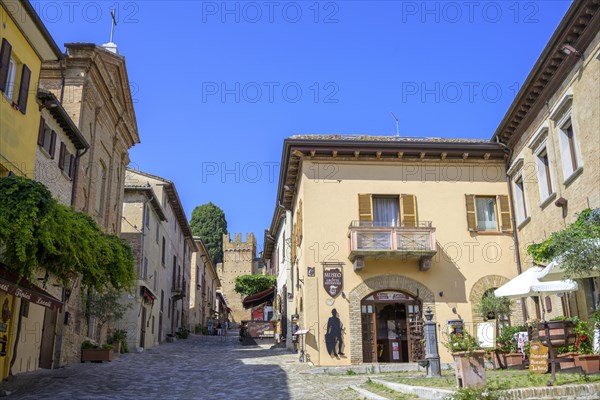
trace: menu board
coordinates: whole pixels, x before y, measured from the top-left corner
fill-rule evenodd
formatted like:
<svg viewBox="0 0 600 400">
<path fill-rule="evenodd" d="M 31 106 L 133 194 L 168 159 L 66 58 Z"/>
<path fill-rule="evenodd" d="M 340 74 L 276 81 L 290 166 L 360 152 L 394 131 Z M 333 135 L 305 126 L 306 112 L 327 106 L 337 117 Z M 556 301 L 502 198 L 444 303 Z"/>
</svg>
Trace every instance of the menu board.
<svg viewBox="0 0 600 400">
<path fill-rule="evenodd" d="M 530 372 L 538 374 L 544 374 L 548 372 L 548 347 L 544 346 L 538 341 L 531 341 L 530 344 L 529 369 Z"/>
</svg>

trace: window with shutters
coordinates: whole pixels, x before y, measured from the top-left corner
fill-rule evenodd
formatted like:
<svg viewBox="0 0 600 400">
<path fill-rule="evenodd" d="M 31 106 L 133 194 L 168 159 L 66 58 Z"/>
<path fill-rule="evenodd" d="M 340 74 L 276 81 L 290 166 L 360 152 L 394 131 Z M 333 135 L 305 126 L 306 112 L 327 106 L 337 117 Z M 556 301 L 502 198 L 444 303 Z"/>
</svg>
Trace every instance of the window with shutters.
<svg viewBox="0 0 600 400">
<path fill-rule="evenodd" d="M 57 136 L 56 132 L 51 129 L 45 122 L 44 118 L 41 118 L 38 136 L 38 144 L 45 152 L 48 155 L 53 159 L 55 155 L 56 141 Z"/>
<path fill-rule="evenodd" d="M 418 225 L 418 218 L 417 211 L 416 196 L 411 194 L 393 195 L 359 194 L 358 197 L 359 207 L 359 225 L 364 226 L 395 227 L 414 227 Z"/>
<path fill-rule="evenodd" d="M 31 77 L 31 72 L 28 66 L 20 62 L 17 56 L 12 50 L 12 46 L 4 37 L 0 50 L 0 90 L 11 105 L 25 115 L 26 111 Z M 18 86 L 18 96 L 15 102 L 15 90 Z"/>
<path fill-rule="evenodd" d="M 63 173 L 71 179 L 74 179 L 75 169 L 75 159 L 74 155 L 67 151 L 66 144 L 62 141 L 60 145 L 59 158 L 59 169 L 61 169 Z"/>
<path fill-rule="evenodd" d="M 507 195 L 490 196 L 491 195 L 466 195 L 467 221 L 469 231 L 493 232 L 497 231 L 506 232 L 512 231 L 512 224 L 510 210 L 509 200 Z"/>
<path fill-rule="evenodd" d="M 164 268 L 166 261 L 166 240 L 164 236 L 162 238 L 161 258 L 161 263 L 163 266 Z"/>
</svg>

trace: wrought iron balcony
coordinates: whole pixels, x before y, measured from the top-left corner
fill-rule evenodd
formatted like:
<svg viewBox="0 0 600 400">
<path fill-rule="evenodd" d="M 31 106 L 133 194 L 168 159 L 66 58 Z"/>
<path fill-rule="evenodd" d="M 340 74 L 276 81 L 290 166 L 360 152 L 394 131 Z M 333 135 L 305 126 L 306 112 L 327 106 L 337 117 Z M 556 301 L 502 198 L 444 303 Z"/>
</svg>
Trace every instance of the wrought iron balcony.
<svg viewBox="0 0 600 400">
<path fill-rule="evenodd" d="M 186 282 L 185 278 L 180 275 L 179 275 L 175 281 L 173 283 L 171 291 L 173 300 L 177 300 L 183 298 L 186 296 Z"/>
<path fill-rule="evenodd" d="M 366 258 L 420 259 L 420 270 L 428 270 L 431 265 L 431 259 L 437 252 L 435 237 L 435 229 L 430 221 L 420 221 L 414 224 L 408 225 L 373 222 L 369 221 L 352 221 L 349 227 L 349 259 L 353 262 L 356 270 L 363 269 L 365 257 Z"/>
</svg>

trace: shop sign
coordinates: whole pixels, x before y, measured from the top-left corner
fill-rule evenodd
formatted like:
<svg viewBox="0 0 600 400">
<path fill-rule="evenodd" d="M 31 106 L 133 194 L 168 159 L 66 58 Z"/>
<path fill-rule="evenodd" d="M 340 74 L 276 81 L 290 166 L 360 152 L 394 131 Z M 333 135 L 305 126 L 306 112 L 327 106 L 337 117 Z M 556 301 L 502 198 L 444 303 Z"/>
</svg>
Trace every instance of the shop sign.
<svg viewBox="0 0 600 400">
<path fill-rule="evenodd" d="M 323 272 L 323 284 L 326 291 L 330 296 L 335 297 L 341 293 L 343 286 L 343 273 L 341 267 L 330 268 L 324 267 Z"/>
<path fill-rule="evenodd" d="M 530 344 L 529 371 L 536 374 L 544 374 L 548 372 L 548 347 L 544 346 L 538 341 L 532 341 Z"/>
</svg>

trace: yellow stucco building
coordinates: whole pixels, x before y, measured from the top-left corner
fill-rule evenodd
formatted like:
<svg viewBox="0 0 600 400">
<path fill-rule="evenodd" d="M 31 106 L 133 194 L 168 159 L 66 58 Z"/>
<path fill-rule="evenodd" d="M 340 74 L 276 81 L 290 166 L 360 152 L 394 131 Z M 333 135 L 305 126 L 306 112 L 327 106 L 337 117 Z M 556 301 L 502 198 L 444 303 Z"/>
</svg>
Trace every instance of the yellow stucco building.
<svg viewBox="0 0 600 400">
<path fill-rule="evenodd" d="M 38 131 L 40 122 L 40 112 L 36 100 L 41 65 L 43 61 L 58 60 L 63 56 L 61 51 L 28 1 L 14 1 L 0 0 L 0 145 L 0 176 L 5 176 L 10 172 L 23 176 L 33 177 L 35 163 Z"/>
<path fill-rule="evenodd" d="M 28 1 L 12 1 L 0 0 L 0 178 L 12 174 L 34 178 L 41 117 L 37 93 L 41 65 L 43 61 L 62 59 L 62 53 L 48 32 Z M 40 335 L 44 312 L 47 308 L 50 314 L 55 314 L 61 304 L 56 298 L 60 298 L 60 293 L 48 293 L 35 285 L 17 277 L 9 272 L 0 263 L 0 306 L 2 310 L 0 317 L 0 380 L 5 379 L 11 370 L 11 362 L 14 373 L 36 369 L 40 360 L 40 348 L 42 341 Z M 28 329 L 28 324 L 35 324 L 35 330 Z M 52 353 L 52 343 L 47 349 Z"/>
<path fill-rule="evenodd" d="M 481 140 L 325 135 L 292 136 L 285 140 L 277 199 L 280 212 L 276 212 L 269 236 L 275 239 L 283 235 L 284 250 L 278 254 L 281 246 L 266 245 L 281 268 L 288 268 L 287 277 L 281 280 L 287 317 L 301 329 L 308 330 L 304 337 L 308 357 L 314 364 L 328 366 L 378 362 L 412 362 L 424 358 L 422 315 L 430 307 L 438 324 L 438 340 L 442 342 L 452 320 L 463 320 L 466 329 L 479 336 L 478 326 L 485 318 L 474 310 L 486 291 L 499 287 L 517 274 L 513 248 L 513 233 L 505 163 L 506 149 L 495 143 Z M 519 301 L 513 303 L 512 322 L 522 322 L 521 306 Z M 441 362 L 451 362 L 450 355 L 440 342 Z M 499 318 L 497 323 L 508 324 L 508 318 Z"/>
</svg>

